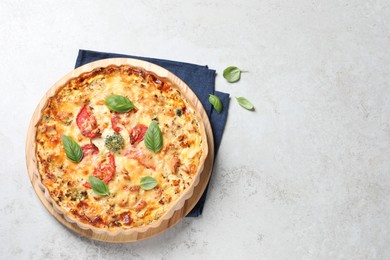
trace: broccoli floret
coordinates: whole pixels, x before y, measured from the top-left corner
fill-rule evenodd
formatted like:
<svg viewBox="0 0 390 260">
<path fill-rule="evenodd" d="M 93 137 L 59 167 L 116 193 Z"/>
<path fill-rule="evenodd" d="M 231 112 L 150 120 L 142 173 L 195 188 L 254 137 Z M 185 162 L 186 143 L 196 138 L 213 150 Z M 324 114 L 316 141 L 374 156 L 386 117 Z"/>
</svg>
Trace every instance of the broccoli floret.
<svg viewBox="0 0 390 260">
<path fill-rule="evenodd" d="M 106 137 L 105 142 L 105 147 L 110 150 L 113 151 L 117 151 L 123 148 L 124 144 L 124 139 L 119 133 L 115 133 L 112 135 L 110 135 Z"/>
</svg>

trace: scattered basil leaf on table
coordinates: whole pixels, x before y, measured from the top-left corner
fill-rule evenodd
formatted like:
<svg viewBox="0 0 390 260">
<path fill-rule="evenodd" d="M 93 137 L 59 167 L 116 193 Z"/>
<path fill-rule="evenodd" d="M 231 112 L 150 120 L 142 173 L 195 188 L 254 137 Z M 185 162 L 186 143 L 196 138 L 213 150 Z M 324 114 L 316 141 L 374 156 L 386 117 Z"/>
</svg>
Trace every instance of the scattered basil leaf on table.
<svg viewBox="0 0 390 260">
<path fill-rule="evenodd" d="M 223 72 L 223 76 L 228 82 L 233 83 L 239 81 L 240 79 L 241 72 L 247 72 L 243 70 L 242 70 L 237 67 L 233 66 L 228 66 Z"/>
<path fill-rule="evenodd" d="M 216 110 L 218 114 L 221 113 L 222 109 L 222 105 L 223 106 L 221 101 L 218 96 L 217 96 L 210 94 L 209 95 L 209 101 L 213 106 L 215 110 Z"/>
<path fill-rule="evenodd" d="M 119 95 L 111 95 L 106 99 L 105 104 L 106 106 L 113 111 L 121 113 L 124 113 L 129 111 L 135 108 L 135 105 L 127 98 L 123 96 Z"/>
<path fill-rule="evenodd" d="M 110 194 L 110 192 L 106 183 L 103 181 L 93 176 L 90 176 L 88 179 L 89 182 L 94 192 L 95 193 L 100 196 L 106 196 Z"/>
<path fill-rule="evenodd" d="M 162 133 L 156 121 L 153 120 L 150 124 L 145 134 L 144 139 L 145 146 L 150 150 L 156 153 L 161 150 L 161 149 L 163 145 Z"/>
<path fill-rule="evenodd" d="M 62 135 L 62 144 L 68 159 L 75 163 L 80 162 L 83 156 L 82 150 L 80 146 L 72 139 L 68 136 L 66 135 Z"/>
<path fill-rule="evenodd" d="M 239 104 L 239 105 L 248 110 L 254 110 L 254 106 L 253 105 L 250 101 L 243 97 L 236 97 L 236 99 Z"/>
<path fill-rule="evenodd" d="M 148 176 L 141 178 L 140 183 L 141 188 L 145 190 L 150 190 L 154 188 L 158 183 L 156 179 L 152 177 Z"/>
</svg>

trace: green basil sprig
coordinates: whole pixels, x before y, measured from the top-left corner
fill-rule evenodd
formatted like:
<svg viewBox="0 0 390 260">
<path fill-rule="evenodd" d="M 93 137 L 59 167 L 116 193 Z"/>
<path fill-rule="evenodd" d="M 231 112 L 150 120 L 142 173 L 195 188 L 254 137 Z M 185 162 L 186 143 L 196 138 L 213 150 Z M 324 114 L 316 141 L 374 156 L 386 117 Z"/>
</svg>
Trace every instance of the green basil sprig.
<svg viewBox="0 0 390 260">
<path fill-rule="evenodd" d="M 141 178 L 140 183 L 140 187 L 145 190 L 150 190 L 154 188 L 158 183 L 158 182 L 155 178 L 148 176 Z"/>
<path fill-rule="evenodd" d="M 153 120 L 150 124 L 145 134 L 144 139 L 145 146 L 150 150 L 156 153 L 161 150 L 161 149 L 163 145 L 162 133 L 156 121 Z"/>
<path fill-rule="evenodd" d="M 89 182 L 94 192 L 95 193 L 100 196 L 106 196 L 110 194 L 110 192 L 106 183 L 103 181 L 93 176 L 90 176 L 88 179 Z"/>
<path fill-rule="evenodd" d="M 233 66 L 228 66 L 223 72 L 223 76 L 228 82 L 232 83 L 236 82 L 240 80 L 241 72 L 247 72 L 243 70 L 242 70 L 237 67 Z"/>
<path fill-rule="evenodd" d="M 248 110 L 254 110 L 254 106 L 253 105 L 250 101 L 243 97 L 236 97 L 236 99 L 239 104 L 239 105 Z"/>
<path fill-rule="evenodd" d="M 106 106 L 113 111 L 121 113 L 124 113 L 129 111 L 135 108 L 135 105 L 127 98 L 123 96 L 119 95 L 111 95 L 106 99 L 105 104 Z"/>
<path fill-rule="evenodd" d="M 223 106 L 221 101 L 218 96 L 217 96 L 210 94 L 209 95 L 209 101 L 213 106 L 215 110 L 216 110 L 218 114 L 221 113 Z"/>
<path fill-rule="evenodd" d="M 80 162 L 83 156 L 82 150 L 80 146 L 72 139 L 68 136 L 66 135 L 62 135 L 62 144 L 68 159 L 75 163 Z"/>
</svg>

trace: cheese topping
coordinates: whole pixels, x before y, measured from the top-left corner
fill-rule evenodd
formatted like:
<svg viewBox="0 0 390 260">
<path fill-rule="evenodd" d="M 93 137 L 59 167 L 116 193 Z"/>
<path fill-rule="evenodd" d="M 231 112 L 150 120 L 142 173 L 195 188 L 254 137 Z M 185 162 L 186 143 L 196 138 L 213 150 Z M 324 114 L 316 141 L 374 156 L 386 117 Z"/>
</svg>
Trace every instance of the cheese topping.
<svg viewBox="0 0 390 260">
<path fill-rule="evenodd" d="M 200 121 L 191 105 L 182 95 L 179 89 L 167 81 L 162 80 L 150 73 L 128 66 L 112 66 L 100 68 L 71 80 L 52 97 L 42 112 L 42 116 L 37 125 L 36 152 L 41 180 L 49 192 L 51 197 L 65 213 L 82 222 L 100 228 L 115 229 L 119 227 L 128 228 L 146 225 L 160 218 L 191 184 L 198 169 L 202 152 L 202 137 L 200 133 Z M 143 141 L 143 134 L 153 119 L 157 122 L 163 134 L 163 148 L 157 153 L 148 150 Z M 126 113 L 112 112 L 105 104 L 106 98 L 112 94 L 124 96 L 133 102 L 136 108 Z M 62 135 L 67 135 L 79 144 L 83 150 L 83 159 L 78 163 L 74 163 L 67 158 L 61 142 Z M 110 195 L 102 197 L 95 194 L 88 183 L 88 176 L 94 176 L 106 182 L 110 191 Z M 110 151 L 105 144 L 106 138 L 118 132 L 124 139 L 124 147 L 117 151 Z M 157 180 L 158 184 L 154 189 L 146 191 L 139 186 L 141 177 L 150 176 Z"/>
</svg>

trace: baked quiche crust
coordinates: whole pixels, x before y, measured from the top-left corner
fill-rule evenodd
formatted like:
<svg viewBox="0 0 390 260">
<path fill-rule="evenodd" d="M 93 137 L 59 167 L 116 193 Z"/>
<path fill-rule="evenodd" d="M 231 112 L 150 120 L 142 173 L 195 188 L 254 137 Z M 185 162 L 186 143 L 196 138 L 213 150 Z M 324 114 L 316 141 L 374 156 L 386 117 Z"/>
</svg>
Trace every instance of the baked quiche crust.
<svg viewBox="0 0 390 260">
<path fill-rule="evenodd" d="M 190 100 L 186 98 L 183 92 L 176 84 L 149 71 L 129 65 L 111 65 L 106 67 L 99 67 L 73 78 L 59 88 L 53 96 L 48 99 L 46 105 L 42 110 L 36 127 L 35 150 L 39 178 L 48 198 L 59 212 L 69 220 L 77 223 L 80 227 L 113 232 L 120 230 L 129 230 L 151 226 L 173 213 L 183 198 L 188 198 L 197 182 L 207 154 L 207 141 L 201 117 Z M 152 120 L 157 123 L 162 133 L 163 146 L 157 153 L 146 148 L 144 136 Z M 114 112 L 104 103 L 110 95 L 119 95 L 131 100 L 135 107 L 127 112 Z M 82 148 L 82 160 L 76 163 L 70 160 L 67 156 L 61 139 L 64 135 L 69 136 Z M 91 175 L 105 182 L 110 192 L 108 196 L 99 196 L 93 190 L 88 180 Z M 149 190 L 143 189 L 140 184 L 143 177 L 151 177 L 157 180 L 157 185 Z M 122 144 L 117 150 L 106 144 L 115 135 L 121 136 Z"/>
</svg>

